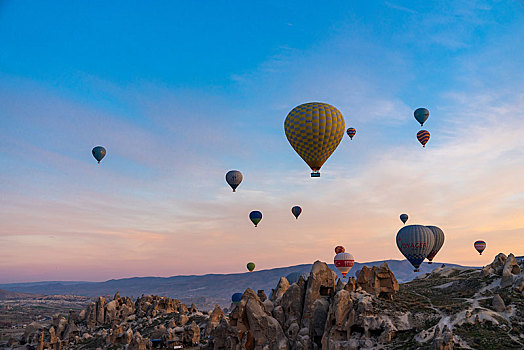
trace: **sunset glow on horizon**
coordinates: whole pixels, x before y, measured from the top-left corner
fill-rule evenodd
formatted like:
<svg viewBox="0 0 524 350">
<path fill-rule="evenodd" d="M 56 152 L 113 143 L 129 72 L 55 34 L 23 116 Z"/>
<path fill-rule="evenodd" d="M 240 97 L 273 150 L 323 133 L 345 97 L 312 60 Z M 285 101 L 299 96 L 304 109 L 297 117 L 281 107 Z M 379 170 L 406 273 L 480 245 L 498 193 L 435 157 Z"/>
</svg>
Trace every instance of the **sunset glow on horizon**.
<svg viewBox="0 0 524 350">
<path fill-rule="evenodd" d="M 524 255 L 524 41 L 524 6 L 518 2 L 417 3 L 408 1 L 367 3 L 246 3 L 242 2 L 88 3 L 7 1 L 0 4 L 0 34 L 3 40 L 0 60 L 0 283 L 58 280 L 97 281 L 127 277 L 246 272 L 246 262 L 255 261 L 258 270 L 322 261 L 333 263 L 334 247 L 340 244 L 359 262 L 404 258 L 396 246 L 395 235 L 402 226 L 399 215 L 407 212 L 410 224 L 436 225 L 443 229 L 447 239 L 434 261 L 480 267 L 492 261 L 496 253 Z M 322 168 L 320 178 L 310 178 L 310 169 L 288 144 L 283 125 L 287 114 L 296 106 L 313 100 L 333 104 L 344 116 L 346 128 L 355 127 L 358 133 L 351 141 L 347 135 Z M 412 113 L 418 107 L 428 107 L 430 116 L 424 127 L 432 136 L 424 149 L 415 138 L 421 128 Z M 224 179 L 227 170 L 240 170 L 245 178 L 234 194 Z M 103 145 L 108 153 L 99 165 L 91 154 L 92 147 Z M 252 210 L 260 210 L 264 217 L 256 229 L 247 217 Z M 481 257 L 473 247 L 474 241 L 485 240 L 488 246 Z M 290 211 L 295 204 L 303 210 L 297 221 Z"/>
</svg>

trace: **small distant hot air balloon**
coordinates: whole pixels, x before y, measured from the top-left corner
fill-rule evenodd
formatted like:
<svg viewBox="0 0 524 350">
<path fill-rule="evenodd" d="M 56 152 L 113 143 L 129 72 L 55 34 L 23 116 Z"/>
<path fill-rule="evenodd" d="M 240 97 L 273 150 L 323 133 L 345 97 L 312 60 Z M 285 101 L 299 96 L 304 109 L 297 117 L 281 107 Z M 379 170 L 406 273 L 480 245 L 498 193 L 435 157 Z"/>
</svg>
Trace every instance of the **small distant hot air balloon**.
<svg viewBox="0 0 524 350">
<path fill-rule="evenodd" d="M 345 248 L 344 247 L 339 245 L 340 246 L 336 246 L 335 249 L 335 253 L 337 254 L 345 252 Z"/>
<path fill-rule="evenodd" d="M 251 262 L 248 262 L 250 263 L 246 263 L 248 264 L 246 265 L 249 272 L 251 273 L 255 268 L 255 263 Z"/>
<path fill-rule="evenodd" d="M 420 271 L 419 267 L 432 250 L 434 243 L 434 236 L 432 231 L 427 227 L 420 225 L 408 225 L 399 230 L 396 237 L 397 246 L 400 251 L 415 268 L 415 272 Z"/>
<path fill-rule="evenodd" d="M 285 134 L 289 142 L 293 148 L 312 170 L 311 177 L 320 177 L 319 170 L 325 162 L 335 150 L 338 146 L 343 136 L 345 128 L 345 123 L 342 114 L 334 107 L 326 103 L 312 102 L 300 105 L 294 108 L 287 116 L 284 123 Z"/>
<path fill-rule="evenodd" d="M 445 238 L 444 232 L 438 227 L 434 226 L 425 226 L 428 228 L 433 232 L 434 237 L 435 241 L 434 240 L 434 245 L 430 253 L 427 257 L 428 261 L 428 264 L 432 264 L 432 261 L 443 245 Z"/>
<path fill-rule="evenodd" d="M 302 210 L 300 206 L 293 206 L 291 210 L 293 215 L 298 219 L 298 216 L 301 214 Z"/>
<path fill-rule="evenodd" d="M 242 293 L 234 293 L 231 298 L 232 302 L 235 306 L 238 305 L 238 304 L 241 300 L 243 295 Z"/>
<path fill-rule="evenodd" d="M 429 118 L 429 110 L 425 108 L 419 108 L 414 111 L 414 116 L 417 121 L 423 126 L 424 122 Z"/>
<path fill-rule="evenodd" d="M 481 240 L 474 242 L 474 248 L 478 251 L 481 256 L 483 254 L 481 253 L 485 250 L 486 246 L 486 242 Z"/>
<path fill-rule="evenodd" d="M 351 140 L 352 140 L 356 133 L 356 129 L 355 129 L 351 127 L 347 129 L 347 133 Z"/>
<path fill-rule="evenodd" d="M 236 170 L 232 170 L 228 172 L 227 172 L 225 177 L 226 181 L 231 187 L 233 190 L 233 192 L 236 192 L 236 188 L 239 186 L 243 179 L 242 173 L 240 171 Z"/>
<path fill-rule="evenodd" d="M 429 132 L 425 130 L 422 130 L 417 133 L 417 138 L 420 143 L 425 147 L 426 144 L 430 138 L 430 134 Z"/>
<path fill-rule="evenodd" d="M 405 214 L 401 214 L 400 216 L 400 220 L 405 224 L 406 223 L 408 219 L 408 215 L 404 213 Z"/>
<path fill-rule="evenodd" d="M 250 220 L 252 221 L 255 226 L 256 228 L 258 224 L 262 219 L 262 213 L 259 211 L 252 211 L 249 215 Z"/>
<path fill-rule="evenodd" d="M 354 260 L 353 256 L 349 253 L 343 252 L 337 254 L 334 258 L 334 263 L 336 268 L 342 273 L 342 274 L 344 278 L 349 271 L 350 271 L 354 264 Z"/>
<path fill-rule="evenodd" d="M 100 146 L 97 146 L 92 149 L 92 154 L 96 160 L 100 163 L 100 161 L 104 158 L 106 154 L 106 150 L 104 147 Z"/>
</svg>

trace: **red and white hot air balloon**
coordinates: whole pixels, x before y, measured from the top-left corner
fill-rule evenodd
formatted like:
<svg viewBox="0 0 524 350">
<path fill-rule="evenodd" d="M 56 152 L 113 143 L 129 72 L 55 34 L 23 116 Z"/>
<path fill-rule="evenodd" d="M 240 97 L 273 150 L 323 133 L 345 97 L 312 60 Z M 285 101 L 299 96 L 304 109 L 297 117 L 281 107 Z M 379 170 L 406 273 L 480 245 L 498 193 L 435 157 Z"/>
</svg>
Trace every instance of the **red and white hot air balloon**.
<svg viewBox="0 0 524 350">
<path fill-rule="evenodd" d="M 338 253 L 334 258 L 334 265 L 342 274 L 344 278 L 349 271 L 350 271 L 354 264 L 354 258 L 351 254 L 346 252 L 341 252 L 343 253 Z"/>
</svg>

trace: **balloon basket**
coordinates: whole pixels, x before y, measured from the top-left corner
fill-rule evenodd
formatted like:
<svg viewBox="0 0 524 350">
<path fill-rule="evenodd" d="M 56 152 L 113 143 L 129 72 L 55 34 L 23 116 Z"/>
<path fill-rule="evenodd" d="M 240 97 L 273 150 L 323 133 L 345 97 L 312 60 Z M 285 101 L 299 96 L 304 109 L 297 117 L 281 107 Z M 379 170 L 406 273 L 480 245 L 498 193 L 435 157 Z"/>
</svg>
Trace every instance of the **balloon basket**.
<svg viewBox="0 0 524 350">
<path fill-rule="evenodd" d="M 428 264 L 432 264 L 432 261 L 429 261 Z"/>
<path fill-rule="evenodd" d="M 311 175 L 311 177 L 320 177 L 320 173 L 318 172 L 312 172 Z"/>
</svg>

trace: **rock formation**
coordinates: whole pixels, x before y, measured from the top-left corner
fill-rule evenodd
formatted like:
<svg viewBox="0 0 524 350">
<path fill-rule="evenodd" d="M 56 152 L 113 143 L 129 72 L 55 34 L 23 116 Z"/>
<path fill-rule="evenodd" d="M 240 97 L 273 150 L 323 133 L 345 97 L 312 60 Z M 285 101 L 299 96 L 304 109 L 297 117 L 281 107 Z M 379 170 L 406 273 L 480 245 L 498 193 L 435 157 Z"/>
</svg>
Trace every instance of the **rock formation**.
<svg viewBox="0 0 524 350">
<path fill-rule="evenodd" d="M 357 277 L 356 285 L 372 295 L 386 299 L 393 300 L 393 296 L 399 289 L 399 285 L 394 275 L 388 267 L 387 263 L 384 263 L 378 267 L 374 265 L 371 269 L 364 265 Z"/>
<path fill-rule="evenodd" d="M 35 344 L 34 348 L 41 349 L 59 350 L 79 347 L 84 348 L 107 348 L 124 346 L 128 349 L 145 350 L 154 347 L 177 344 L 191 346 L 198 345 L 204 332 L 210 333 L 225 316 L 218 305 L 209 317 L 206 313 L 200 313 L 194 305 L 189 308 L 178 300 L 165 297 L 143 295 L 134 302 L 129 297 L 122 297 L 117 293 L 111 301 L 107 302 L 104 297 L 100 297 L 80 312 L 70 312 L 67 318 L 57 315 L 53 318 L 52 325 L 45 330 L 37 323 L 29 324 L 19 344 Z"/>
<path fill-rule="evenodd" d="M 385 339 L 390 338 L 396 329 L 393 322 L 403 328 L 403 322 L 394 318 L 389 319 L 382 316 L 373 316 L 372 301 L 376 295 L 391 300 L 398 289 L 398 283 L 386 264 L 366 271 L 360 284 L 351 278 L 347 284 L 337 280 L 336 274 L 324 262 L 316 261 L 307 280 L 300 278 L 298 282 L 291 285 L 285 278 L 281 278 L 269 301 L 263 302 L 251 289 L 245 292 L 240 303 L 232 312 L 229 321 L 225 319 L 213 330 L 209 345 L 211 349 L 345 349 L 350 343 L 360 345 L 360 336 L 370 336 L 376 334 Z M 364 288 L 369 289 L 374 294 L 369 294 Z M 267 337 L 268 332 L 273 335 L 272 339 Z M 360 292 L 355 293 L 356 284 Z M 262 327 L 268 327 L 267 331 L 262 331 Z M 273 306 L 267 307 L 267 302 Z"/>
<path fill-rule="evenodd" d="M 54 317 L 50 326 L 44 327 L 34 322 L 28 325 L 19 343 L 35 349 L 70 349 L 83 348 L 147 350 L 175 345 L 221 350 L 277 350 L 406 349 L 501 348 L 524 348 L 524 278 L 523 269 L 513 255 L 499 253 L 490 264 L 481 269 L 442 266 L 400 286 L 386 263 L 372 268 L 363 267 L 355 279 L 339 280 L 324 262 L 316 261 L 308 277 L 291 284 L 283 276 L 267 300 L 265 291 L 247 289 L 238 303 L 227 316 L 218 305 L 210 313 L 198 311 L 194 305 L 188 307 L 177 300 L 158 296 L 143 295 L 134 301 L 117 293 L 111 302 L 101 297 L 80 311 Z"/>
</svg>

